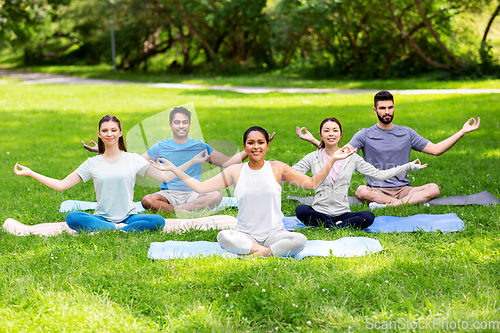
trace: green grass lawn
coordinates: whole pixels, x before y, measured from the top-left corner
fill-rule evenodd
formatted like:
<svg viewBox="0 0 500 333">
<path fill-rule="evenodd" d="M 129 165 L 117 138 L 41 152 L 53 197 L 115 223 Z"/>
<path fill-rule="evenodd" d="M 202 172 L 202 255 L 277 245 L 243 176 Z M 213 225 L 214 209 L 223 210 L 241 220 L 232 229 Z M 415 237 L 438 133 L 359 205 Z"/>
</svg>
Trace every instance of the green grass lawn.
<svg viewBox="0 0 500 333">
<path fill-rule="evenodd" d="M 451 331 L 454 324 L 466 322 L 469 330 L 477 323 L 499 320 L 500 302 L 500 207 L 429 207 L 417 206 L 376 210 L 375 215 L 409 216 L 415 214 L 455 213 L 464 220 L 466 230 L 458 233 L 416 233 L 369 234 L 361 231 L 309 229 L 302 231 L 309 239 L 333 240 L 346 236 L 362 236 L 378 239 L 386 250 L 380 253 L 359 258 L 307 258 L 300 261 L 275 258 L 259 260 L 225 260 L 218 257 L 163 261 L 148 260 L 147 253 L 150 243 L 169 240 L 216 241 L 217 231 L 192 230 L 187 232 L 130 234 L 114 232 L 46 237 L 35 236 L 19 237 L 0 230 L 0 332 L 78 331 L 85 332 L 187 332 L 366 331 L 392 321 L 400 326 L 391 331 L 400 331 L 414 323 L 430 331 L 426 323 L 436 323 L 435 331 Z M 171 107 L 192 102 L 205 140 L 228 140 L 241 146 L 242 134 L 248 126 L 259 125 L 277 133 L 266 158 L 293 164 L 314 148 L 295 136 L 295 125 L 306 126 L 315 134 L 322 119 L 333 115 L 343 123 L 345 144 L 359 128 L 372 126 L 377 119 L 371 110 L 372 95 L 241 94 L 233 92 L 168 90 L 134 86 L 23 86 L 12 81 L 0 86 L 0 151 L 2 176 L 0 180 L 0 223 L 10 216 L 28 224 L 63 221 L 66 214 L 58 212 L 59 204 L 66 199 L 95 200 L 92 181 L 58 193 L 30 178 L 15 176 L 12 170 L 16 161 L 53 178 L 63 178 L 77 168 L 90 154 L 81 148 L 80 140 L 96 139 L 97 122 L 104 114 L 115 114 L 121 121 L 125 132 L 143 120 Z M 468 118 L 481 116 L 481 127 L 458 142 L 450 151 L 438 158 L 415 152 L 412 156 L 429 164 L 427 169 L 409 174 L 415 185 L 434 182 L 441 186 L 442 196 L 465 195 L 487 190 L 500 198 L 499 94 L 483 95 L 450 95 L 396 96 L 395 123 L 412 127 L 421 135 L 437 142 L 458 131 Z M 284 184 L 284 195 L 310 195 L 311 191 L 297 189 Z M 283 198 L 283 214 L 292 216 L 297 203 Z M 135 201 L 157 189 L 145 186 L 136 186 Z M 364 184 L 364 178 L 355 174 L 350 195 L 358 184 Z M 236 209 L 227 209 L 221 213 L 236 215 Z M 356 210 L 366 210 L 368 206 L 356 206 Z"/>
<path fill-rule="evenodd" d="M 315 80 L 306 79 L 299 75 L 278 70 L 273 72 L 256 74 L 238 75 L 230 76 L 178 75 L 161 72 L 152 72 L 144 73 L 140 72 L 120 71 L 114 73 L 110 65 L 102 64 L 93 66 L 52 66 L 26 67 L 25 70 L 56 74 L 65 74 L 88 78 L 97 78 L 152 83 L 173 83 L 232 86 L 271 87 L 314 88 L 359 89 L 387 90 L 408 89 L 455 89 L 462 88 L 477 89 L 481 88 L 488 89 L 500 89 L 500 79 L 482 79 L 478 80 L 464 79 L 451 81 L 447 80 L 441 81 L 436 79 L 436 75 L 425 76 L 416 78 L 364 80 L 342 79 Z"/>
</svg>

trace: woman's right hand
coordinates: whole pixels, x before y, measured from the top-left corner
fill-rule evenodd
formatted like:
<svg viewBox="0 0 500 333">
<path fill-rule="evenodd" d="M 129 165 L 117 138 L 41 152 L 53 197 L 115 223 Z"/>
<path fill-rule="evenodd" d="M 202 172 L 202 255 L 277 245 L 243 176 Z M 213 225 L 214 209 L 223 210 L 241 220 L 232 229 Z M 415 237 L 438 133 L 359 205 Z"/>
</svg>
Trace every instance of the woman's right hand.
<svg viewBox="0 0 500 333">
<path fill-rule="evenodd" d="M 32 174 L 32 170 L 27 167 L 21 165 L 17 163 L 16 164 L 14 168 L 14 172 L 16 175 L 23 176 L 29 176 Z M 21 170 L 18 169 L 20 168 Z"/>
<path fill-rule="evenodd" d="M 175 167 L 175 165 L 166 159 L 162 158 L 159 158 L 155 161 L 157 162 L 153 161 L 150 160 L 149 162 L 151 166 L 161 171 L 172 171 Z"/>
<path fill-rule="evenodd" d="M 92 140 L 91 139 L 87 145 L 84 141 L 81 141 L 82 144 L 85 149 L 91 152 L 98 152 L 98 146 L 96 142 Z M 94 146 L 91 146 L 92 145 Z"/>
</svg>

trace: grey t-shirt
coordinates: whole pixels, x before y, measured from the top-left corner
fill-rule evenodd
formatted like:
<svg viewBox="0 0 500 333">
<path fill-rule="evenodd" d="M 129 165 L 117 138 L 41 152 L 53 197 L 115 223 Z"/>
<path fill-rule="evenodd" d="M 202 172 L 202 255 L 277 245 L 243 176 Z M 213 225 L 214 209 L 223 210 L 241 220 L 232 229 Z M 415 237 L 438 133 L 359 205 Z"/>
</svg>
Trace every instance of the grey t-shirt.
<svg viewBox="0 0 500 333">
<path fill-rule="evenodd" d="M 148 162 L 138 154 L 123 152 L 120 158 L 117 162 L 108 162 L 100 155 L 88 159 L 83 163 L 79 167 L 76 171 L 81 178 L 85 182 L 92 178 L 93 180 L 96 194 L 97 204 L 94 214 L 103 217 L 109 222 L 120 223 L 131 215 L 137 213 L 137 208 L 133 201 L 136 174 L 143 176 L 149 166 Z"/>
<path fill-rule="evenodd" d="M 355 148 L 362 149 L 364 159 L 378 169 L 384 170 L 405 164 L 409 162 L 411 150 L 422 151 L 429 141 L 416 133 L 413 129 L 396 125 L 390 130 L 382 130 L 376 125 L 371 127 L 362 129 L 354 135 L 349 144 Z M 376 181 L 370 178 L 366 178 L 368 185 L 378 187 L 396 188 L 410 184 L 406 173 L 399 176 L 394 177 L 384 182 L 380 181 Z"/>
</svg>

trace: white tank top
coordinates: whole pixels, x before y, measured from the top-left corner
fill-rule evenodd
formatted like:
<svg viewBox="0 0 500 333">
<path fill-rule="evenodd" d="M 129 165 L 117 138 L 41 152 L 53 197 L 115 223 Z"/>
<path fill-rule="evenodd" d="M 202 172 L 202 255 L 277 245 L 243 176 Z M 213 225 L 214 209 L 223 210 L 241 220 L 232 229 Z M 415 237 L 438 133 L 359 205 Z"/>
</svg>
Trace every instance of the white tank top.
<svg viewBox="0 0 500 333">
<path fill-rule="evenodd" d="M 249 167 L 248 162 L 243 164 L 237 185 L 234 194 L 237 200 L 239 212 L 237 216 L 238 222 L 236 230 L 238 230 L 249 234 L 259 241 L 263 241 L 271 234 L 277 231 L 286 230 L 282 220 L 284 216 L 281 210 L 281 193 L 282 187 L 276 180 L 269 162 L 265 161 L 264 166 L 259 170 L 253 170 Z"/>
</svg>

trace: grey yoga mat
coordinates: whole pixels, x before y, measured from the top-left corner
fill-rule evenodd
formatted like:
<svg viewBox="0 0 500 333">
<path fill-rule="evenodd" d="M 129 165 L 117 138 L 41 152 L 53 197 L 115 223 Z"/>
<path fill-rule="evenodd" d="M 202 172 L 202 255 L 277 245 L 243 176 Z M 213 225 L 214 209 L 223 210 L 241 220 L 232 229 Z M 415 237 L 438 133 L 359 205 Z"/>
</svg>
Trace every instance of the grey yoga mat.
<svg viewBox="0 0 500 333">
<path fill-rule="evenodd" d="M 428 202 L 429 206 L 448 205 L 453 205 L 457 206 L 466 205 L 479 205 L 488 206 L 493 205 L 500 204 L 500 200 L 487 191 L 483 191 L 483 192 L 475 194 L 469 195 L 463 195 L 440 198 L 434 199 Z M 313 200 L 313 196 L 307 197 L 287 196 L 287 199 L 295 200 L 300 202 L 304 204 L 312 204 Z M 361 202 L 355 197 L 350 196 L 348 197 L 350 205 L 357 204 L 361 204 Z"/>
</svg>

